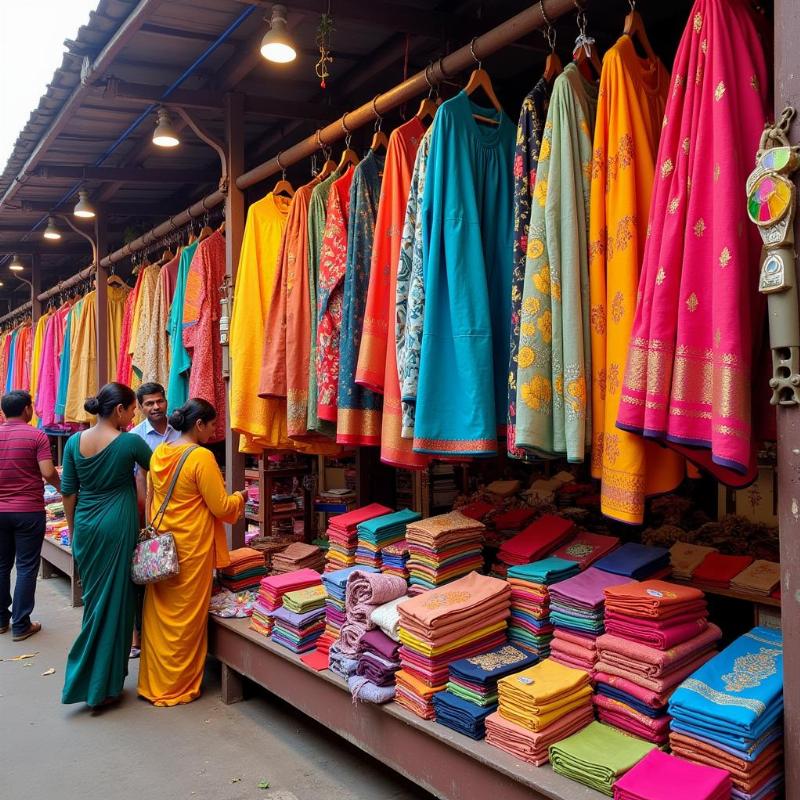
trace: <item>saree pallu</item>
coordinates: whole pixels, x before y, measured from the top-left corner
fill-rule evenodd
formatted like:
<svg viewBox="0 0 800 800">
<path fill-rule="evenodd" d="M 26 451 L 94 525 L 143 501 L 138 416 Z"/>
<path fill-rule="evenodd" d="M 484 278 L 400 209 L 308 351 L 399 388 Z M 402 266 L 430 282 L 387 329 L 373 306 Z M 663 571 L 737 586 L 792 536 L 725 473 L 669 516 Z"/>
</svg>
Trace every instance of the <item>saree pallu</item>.
<svg viewBox="0 0 800 800">
<path fill-rule="evenodd" d="M 638 58 L 630 37 L 622 36 L 604 57 L 594 143 L 591 185 L 589 265 L 591 310 L 592 386 L 592 476 L 601 480 L 601 510 L 607 516 L 632 524 L 642 523 L 646 495 L 668 492 L 680 483 L 684 474 L 682 458 L 658 445 L 616 427 L 622 378 L 631 338 L 640 268 L 642 261 L 661 124 L 669 90 L 669 75 L 660 61 L 648 62 Z"/>
<path fill-rule="evenodd" d="M 377 207 L 380 193 L 383 159 L 370 150 L 355 169 L 349 202 L 350 208 L 347 241 L 347 257 L 343 289 L 341 329 L 339 340 L 339 368 L 337 414 L 337 443 L 347 445 L 380 445 L 382 397 L 357 384 L 355 377 L 370 275 Z"/>
<path fill-rule="evenodd" d="M 507 450 L 510 457 L 526 460 L 529 456 L 525 450 L 515 447 L 518 355 L 527 248 L 532 202 L 540 149 L 552 86 L 542 77 L 523 101 L 517 128 L 514 164 L 514 205 L 513 209 L 514 223 L 513 253 L 514 263 L 511 294 L 511 329 L 509 359 L 508 396 Z"/>
<path fill-rule="evenodd" d="M 754 466 L 750 398 L 754 342 L 759 338 L 764 304 L 756 289 L 762 240 L 748 220 L 742 191 L 753 162 L 746 154 L 755 153 L 766 115 L 767 73 L 762 46 L 748 4 L 742 0 L 697 0 L 679 46 L 656 166 L 657 174 L 637 307 L 619 411 L 617 427 L 669 442 L 687 452 L 724 482 L 742 483 L 742 475 Z"/>
</svg>

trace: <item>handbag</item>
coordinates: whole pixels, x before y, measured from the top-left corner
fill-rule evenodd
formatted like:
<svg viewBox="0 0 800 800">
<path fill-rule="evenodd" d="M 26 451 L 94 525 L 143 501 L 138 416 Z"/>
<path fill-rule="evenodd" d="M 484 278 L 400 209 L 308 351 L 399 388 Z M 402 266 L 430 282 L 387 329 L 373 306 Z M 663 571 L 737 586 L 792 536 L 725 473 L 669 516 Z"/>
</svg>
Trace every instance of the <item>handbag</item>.
<svg viewBox="0 0 800 800">
<path fill-rule="evenodd" d="M 159 582 L 179 574 L 180 569 L 176 545 L 172 533 L 159 531 L 161 524 L 181 471 L 188 457 L 197 445 L 188 448 L 181 457 L 162 503 L 153 520 L 140 531 L 131 564 L 131 578 L 134 583 L 142 585 Z"/>
</svg>

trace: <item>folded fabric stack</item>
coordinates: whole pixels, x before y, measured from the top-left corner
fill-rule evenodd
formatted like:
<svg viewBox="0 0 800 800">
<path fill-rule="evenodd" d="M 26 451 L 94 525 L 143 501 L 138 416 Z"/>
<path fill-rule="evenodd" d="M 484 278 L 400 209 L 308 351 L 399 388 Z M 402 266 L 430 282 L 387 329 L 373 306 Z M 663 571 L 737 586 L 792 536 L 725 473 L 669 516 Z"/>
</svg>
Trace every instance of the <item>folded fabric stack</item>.
<svg viewBox="0 0 800 800">
<path fill-rule="evenodd" d="M 672 716 L 670 743 L 673 753 L 690 761 L 722 768 L 729 772 L 733 786 L 731 797 L 737 800 L 761 800 L 782 796 L 783 712 L 783 655 L 782 634 L 778 630 L 756 627 L 736 640 L 695 672 L 676 689 L 669 702 L 669 711 Z"/>
<path fill-rule="evenodd" d="M 329 541 L 329 547 L 325 556 L 326 560 L 326 570 L 331 571 L 355 565 L 355 555 L 358 542 L 358 535 L 357 526 L 365 521 L 391 513 L 392 509 L 377 503 L 373 503 L 364 507 L 329 518 L 327 533 Z"/>
<path fill-rule="evenodd" d="M 780 563 L 763 560 L 756 560 L 749 566 L 731 580 L 730 584 L 731 588 L 744 592 L 768 596 L 780 585 Z"/>
<path fill-rule="evenodd" d="M 250 628 L 269 637 L 272 631 L 272 613 L 281 607 L 283 596 L 288 592 L 299 590 L 319 585 L 321 581 L 321 575 L 312 569 L 304 569 L 293 572 L 266 577 L 261 580 L 258 594 L 251 619 Z"/>
<path fill-rule="evenodd" d="M 298 614 L 304 614 L 312 611 L 325 610 L 325 601 L 327 594 L 325 587 L 321 584 L 303 589 L 287 592 L 283 597 L 282 607 L 289 611 Z"/>
<path fill-rule="evenodd" d="M 510 567 L 508 571 L 508 582 L 511 587 L 511 618 L 509 626 L 509 640 L 529 650 L 540 658 L 548 657 L 553 631 L 550 614 L 548 585 L 570 577 L 579 571 L 579 566 L 574 562 L 554 557 L 550 557 L 530 564 Z"/>
<path fill-rule="evenodd" d="M 360 641 L 358 651 L 358 661 L 355 674 L 349 678 L 348 684 L 354 699 L 376 703 L 385 703 L 395 698 L 395 674 L 400 668 L 399 643 L 391 639 L 378 628 L 365 632 Z"/>
<path fill-rule="evenodd" d="M 551 746 L 549 756 L 554 771 L 609 796 L 613 796 L 615 782 L 629 770 L 655 749 L 655 745 L 624 733 L 600 722 L 592 722 L 581 731 Z"/>
<path fill-rule="evenodd" d="M 329 664 L 328 669 L 341 677 L 349 684 L 349 680 L 351 676 L 355 675 L 359 660 L 340 651 L 338 642 L 334 642 L 329 649 Z"/>
<path fill-rule="evenodd" d="M 583 572 L 550 586 L 550 618 L 554 628 L 553 638 L 550 643 L 551 658 L 564 665 L 592 672 L 597 658 L 595 640 L 604 630 L 604 591 L 607 587 L 628 583 L 628 578 L 604 572 L 592 566 Z"/>
<path fill-rule="evenodd" d="M 515 536 L 503 543 L 498 554 L 498 563 L 492 569 L 503 578 L 509 566 L 527 564 L 541 559 L 550 554 L 573 535 L 574 524 L 569 520 L 553 515 L 543 515 L 536 520 Z"/>
<path fill-rule="evenodd" d="M 494 506 L 487 502 L 479 500 L 457 508 L 459 512 L 473 520 L 483 522 L 486 517 L 494 510 Z"/>
<path fill-rule="evenodd" d="M 435 714 L 431 700 L 435 692 L 444 690 L 449 675 L 448 666 L 454 661 L 486 652 L 506 642 L 506 626 L 510 611 L 510 586 L 505 582 L 473 572 L 446 585 L 411 598 L 399 604 L 402 670 L 398 674 L 397 701 L 423 718 L 431 719 Z"/>
<path fill-rule="evenodd" d="M 409 575 L 407 564 L 409 557 L 408 549 L 405 537 L 403 539 L 393 544 L 383 547 L 381 551 L 381 559 L 380 570 L 385 574 L 395 575 L 408 581 Z"/>
<path fill-rule="evenodd" d="M 595 562 L 594 566 L 598 569 L 635 580 L 655 579 L 668 577 L 671 571 L 669 550 L 662 547 L 648 546 L 633 542 L 624 544 L 601 559 Z"/>
<path fill-rule="evenodd" d="M 536 656 L 510 643 L 481 654 L 454 662 L 449 666 L 449 678 L 446 691 L 438 693 L 433 699 L 437 722 L 477 740 L 485 737 L 485 719 L 498 708 L 498 680 L 507 675 L 527 668 L 537 662 Z"/>
<path fill-rule="evenodd" d="M 581 570 L 585 570 L 595 562 L 619 547 L 621 540 L 617 537 L 587 532 L 581 532 L 553 552 L 553 556 L 576 562 Z"/>
<path fill-rule="evenodd" d="M 650 752 L 614 784 L 614 800 L 697 800 L 729 800 L 731 795 L 731 783 L 729 775 L 725 770 L 690 762 L 656 749 Z"/>
<path fill-rule="evenodd" d="M 326 591 L 325 607 L 326 611 L 326 624 L 325 639 L 328 645 L 339 638 L 342 626 L 346 623 L 346 587 L 349 576 L 359 568 L 361 572 L 374 573 L 378 572 L 375 568 L 365 567 L 361 568 L 354 566 L 342 569 L 323 573 L 321 577 L 322 583 Z"/>
<path fill-rule="evenodd" d="M 754 559 L 750 556 L 725 555 L 714 552 L 707 555 L 700 566 L 696 568 L 692 577 L 695 582 L 707 585 L 711 587 L 726 589 L 730 587 L 731 581 L 753 563 Z"/>
<path fill-rule="evenodd" d="M 223 568 L 217 570 L 217 580 L 222 587 L 234 593 L 258 588 L 261 580 L 267 573 L 264 556 L 260 551 L 247 547 L 242 547 L 229 552 L 230 564 Z"/>
<path fill-rule="evenodd" d="M 364 521 L 357 526 L 358 538 L 355 559 L 357 565 L 380 568 L 382 563 L 381 552 L 384 547 L 405 540 L 406 525 L 417 520 L 421 519 L 421 514 L 407 509 L 402 510 Z"/>
<path fill-rule="evenodd" d="M 400 615 L 398 607 L 407 597 L 400 597 L 374 609 L 370 615 L 370 619 L 374 626 L 382 630 L 384 634 L 396 642 L 400 641 L 399 625 L 400 623 Z"/>
<path fill-rule="evenodd" d="M 694 572 L 710 553 L 717 552 L 716 548 L 682 542 L 676 542 L 670 549 L 670 558 L 673 578 L 684 580 L 690 580 Z"/>
<path fill-rule="evenodd" d="M 325 612 L 322 606 L 302 613 L 298 613 L 288 610 L 285 604 L 271 613 L 273 623 L 271 635 L 271 640 L 297 654 L 301 654 L 315 649 L 317 641 L 325 630 Z"/>
<path fill-rule="evenodd" d="M 321 573 L 325 565 L 325 559 L 323 551 L 317 546 L 300 542 L 294 542 L 281 551 L 272 555 L 271 563 L 273 573 L 280 574 L 292 572 L 302 569 L 312 569 Z"/>
<path fill-rule="evenodd" d="M 591 700 L 591 688 L 588 675 L 583 671 L 564 666 L 546 658 L 537 664 L 522 671 L 506 676 L 498 681 L 499 709 L 486 719 L 486 742 L 536 766 L 548 763 L 548 746 L 590 724 L 594 718 Z"/>
<path fill-rule="evenodd" d="M 466 516 L 457 510 L 449 513 L 409 523 L 406 530 L 406 540 L 410 556 L 407 566 L 410 576 L 410 584 L 430 590 L 455 579 L 483 566 L 482 548 L 484 524 Z"/>
<path fill-rule="evenodd" d="M 499 533 L 509 535 L 518 533 L 531 523 L 536 513 L 534 510 L 528 507 L 521 507 L 497 513 L 492 519 L 492 523 L 494 527 Z"/>
</svg>

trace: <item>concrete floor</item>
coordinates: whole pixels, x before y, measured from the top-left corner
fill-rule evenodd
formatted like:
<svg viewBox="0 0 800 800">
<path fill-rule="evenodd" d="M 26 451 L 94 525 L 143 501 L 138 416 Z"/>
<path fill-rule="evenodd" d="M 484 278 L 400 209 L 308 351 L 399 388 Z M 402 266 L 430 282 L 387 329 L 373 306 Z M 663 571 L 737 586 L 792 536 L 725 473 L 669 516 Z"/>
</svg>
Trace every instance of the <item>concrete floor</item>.
<svg viewBox="0 0 800 800">
<path fill-rule="evenodd" d="M 38 583 L 35 619 L 43 623 L 43 631 L 24 643 L 12 643 L 10 633 L 0 636 L 0 749 L 4 767 L 0 785 L 1 800 L 116 800 L 398 800 L 431 800 L 429 795 L 265 692 L 237 705 L 224 706 L 219 699 L 219 672 L 216 664 L 208 665 L 205 694 L 195 703 L 170 709 L 155 709 L 134 695 L 138 662 L 134 661 L 121 705 L 93 715 L 85 706 L 60 704 L 66 654 L 80 626 L 81 610 L 69 607 L 66 580 L 56 578 Z M 36 652 L 35 658 L 11 662 L 9 657 Z M 260 781 L 268 781 L 269 788 L 259 789 Z M 56 673 L 43 676 L 52 667 Z"/>
</svg>

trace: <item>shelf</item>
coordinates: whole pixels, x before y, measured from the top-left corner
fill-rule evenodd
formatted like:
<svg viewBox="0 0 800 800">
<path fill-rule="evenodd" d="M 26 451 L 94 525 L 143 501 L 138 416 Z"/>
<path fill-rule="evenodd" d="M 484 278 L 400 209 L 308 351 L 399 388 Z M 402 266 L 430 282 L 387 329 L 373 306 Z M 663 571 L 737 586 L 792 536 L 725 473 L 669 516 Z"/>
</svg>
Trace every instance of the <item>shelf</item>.
<svg viewBox="0 0 800 800">
<path fill-rule="evenodd" d="M 74 560 L 71 548 L 46 536 L 43 542 L 41 554 L 42 574 L 42 579 L 49 579 L 60 573 L 64 575 L 69 579 L 71 588 L 71 602 L 73 607 L 82 606 L 82 592 L 77 567 Z"/>
<path fill-rule="evenodd" d="M 698 582 L 684 580 L 673 577 L 667 579 L 675 583 L 699 589 L 707 594 L 725 597 L 766 606 L 777 607 L 781 607 L 781 599 L 769 596 L 761 595 L 739 591 L 730 588 L 726 589 Z"/>
</svg>

